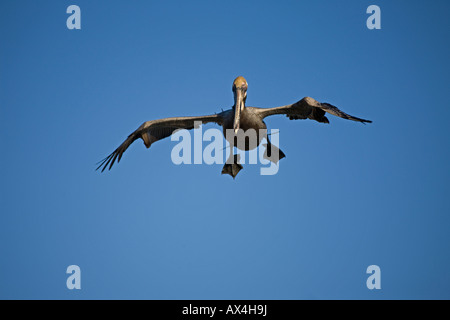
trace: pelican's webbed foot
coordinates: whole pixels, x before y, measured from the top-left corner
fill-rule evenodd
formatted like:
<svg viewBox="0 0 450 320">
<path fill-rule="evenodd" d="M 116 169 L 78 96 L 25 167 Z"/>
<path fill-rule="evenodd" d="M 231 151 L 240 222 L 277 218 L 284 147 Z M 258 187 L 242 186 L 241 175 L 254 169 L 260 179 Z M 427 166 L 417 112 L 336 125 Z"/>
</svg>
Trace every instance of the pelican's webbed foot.
<svg viewBox="0 0 450 320">
<path fill-rule="evenodd" d="M 243 169 L 243 166 L 239 163 L 240 157 L 241 156 L 237 154 L 235 155 L 234 155 L 233 159 L 228 159 L 226 164 L 224 166 L 221 173 L 223 174 L 227 174 L 231 175 L 235 180 L 235 178 L 239 172 L 239 171 Z"/>
<path fill-rule="evenodd" d="M 266 159 L 276 164 L 278 164 L 278 161 L 286 157 L 284 153 L 277 147 L 270 143 L 266 144 L 263 145 L 266 146 L 266 149 L 264 153 L 264 159 Z"/>
</svg>

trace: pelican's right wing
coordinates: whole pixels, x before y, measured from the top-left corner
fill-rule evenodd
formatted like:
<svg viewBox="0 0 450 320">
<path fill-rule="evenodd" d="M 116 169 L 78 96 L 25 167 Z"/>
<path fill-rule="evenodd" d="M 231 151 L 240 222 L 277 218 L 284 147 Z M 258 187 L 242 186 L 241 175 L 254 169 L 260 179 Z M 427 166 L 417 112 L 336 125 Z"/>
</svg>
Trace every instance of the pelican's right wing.
<svg viewBox="0 0 450 320">
<path fill-rule="evenodd" d="M 142 124 L 139 128 L 129 135 L 127 139 L 113 152 L 108 156 L 99 162 L 100 164 L 96 170 L 102 167 L 102 172 L 109 166 L 109 171 L 117 158 L 118 163 L 119 162 L 123 154 L 132 143 L 140 137 L 143 141 L 147 149 L 155 142 L 164 138 L 171 136 L 173 132 L 179 129 L 193 129 L 195 122 L 209 123 L 212 122 L 222 125 L 225 113 L 230 111 L 225 111 L 218 114 L 206 116 L 190 117 L 180 117 L 168 118 L 157 120 L 148 121 Z"/>
</svg>

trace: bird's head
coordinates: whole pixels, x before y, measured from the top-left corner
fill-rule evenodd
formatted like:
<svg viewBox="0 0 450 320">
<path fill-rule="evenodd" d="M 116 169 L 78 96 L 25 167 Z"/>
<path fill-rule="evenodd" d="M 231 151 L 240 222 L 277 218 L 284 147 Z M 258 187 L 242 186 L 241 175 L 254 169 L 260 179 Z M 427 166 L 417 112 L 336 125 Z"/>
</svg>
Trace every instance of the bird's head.
<svg viewBox="0 0 450 320">
<path fill-rule="evenodd" d="M 235 79 L 233 83 L 232 90 L 233 91 L 235 104 L 234 105 L 235 115 L 233 128 L 236 134 L 238 130 L 240 125 L 240 115 L 245 106 L 245 102 L 247 97 L 247 92 L 248 86 L 247 82 L 244 77 L 240 76 Z"/>
<path fill-rule="evenodd" d="M 236 94 L 239 90 L 240 91 L 243 93 L 243 97 L 246 98 L 247 94 L 248 84 L 245 78 L 241 76 L 240 76 L 236 78 L 233 83 L 232 90 L 236 98 Z"/>
</svg>

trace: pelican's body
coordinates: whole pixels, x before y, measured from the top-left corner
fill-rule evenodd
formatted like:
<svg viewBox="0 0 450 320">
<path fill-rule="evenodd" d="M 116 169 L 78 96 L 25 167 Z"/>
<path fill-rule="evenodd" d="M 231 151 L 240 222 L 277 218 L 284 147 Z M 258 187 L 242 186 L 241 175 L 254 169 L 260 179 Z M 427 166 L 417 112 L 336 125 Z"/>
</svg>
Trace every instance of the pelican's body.
<svg viewBox="0 0 450 320">
<path fill-rule="evenodd" d="M 240 118 L 240 128 L 245 134 L 250 128 L 256 131 L 257 137 L 256 146 L 251 146 L 246 142 L 245 147 L 241 147 L 241 145 L 236 141 L 240 139 L 240 135 L 238 132 L 237 137 L 227 134 L 227 130 L 234 131 L 234 125 L 233 125 L 235 114 L 233 108 L 230 113 L 224 116 L 223 131 L 224 136 L 228 141 L 231 144 L 242 150 L 248 151 L 253 149 L 259 145 L 265 136 L 261 132 L 260 130 L 267 130 L 267 126 L 262 119 L 258 114 L 254 112 L 253 107 L 246 107 L 241 111 Z"/>
<path fill-rule="evenodd" d="M 177 129 L 193 129 L 196 122 L 208 123 L 213 122 L 222 126 L 224 136 L 232 145 L 242 150 L 252 150 L 258 146 L 265 137 L 268 143 L 265 157 L 271 161 L 276 163 L 285 156 L 283 152 L 271 144 L 266 134 L 267 127 L 264 121 L 265 117 L 277 114 L 285 114 L 290 120 L 309 119 L 324 123 L 330 123 L 325 116 L 326 112 L 342 118 L 365 123 L 371 121 L 351 116 L 343 112 L 334 106 L 327 103 L 320 103 L 312 98 L 306 97 L 293 104 L 272 108 L 245 107 L 248 86 L 247 81 L 242 77 L 237 77 L 233 83 L 234 103 L 233 108 L 214 115 L 195 117 L 179 117 L 148 121 L 144 123 L 135 131 L 112 153 L 102 161 L 97 169 L 103 167 L 102 172 L 107 167 L 111 168 L 116 160 L 119 162 L 123 154 L 130 144 L 138 138 L 142 139 L 148 149 L 152 143 L 169 136 Z M 232 156 L 230 151 L 230 158 L 224 166 L 221 174 L 229 174 L 234 178 L 242 168 L 237 155 Z M 254 129 L 256 136 L 256 141 L 249 140 L 247 134 Z"/>
</svg>

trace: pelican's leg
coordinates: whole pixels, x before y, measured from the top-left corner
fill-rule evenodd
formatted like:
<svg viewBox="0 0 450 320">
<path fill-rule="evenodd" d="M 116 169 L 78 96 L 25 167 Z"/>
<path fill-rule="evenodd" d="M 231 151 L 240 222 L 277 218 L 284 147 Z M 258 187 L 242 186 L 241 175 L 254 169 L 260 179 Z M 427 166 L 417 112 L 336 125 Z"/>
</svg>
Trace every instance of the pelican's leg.
<svg viewBox="0 0 450 320">
<path fill-rule="evenodd" d="M 268 137 L 267 138 L 267 144 L 264 144 L 265 147 L 266 145 L 266 149 L 264 153 L 264 159 L 266 159 L 276 164 L 278 163 L 278 161 L 285 157 L 285 154 L 277 147 L 272 144 L 271 143 Z"/>
<path fill-rule="evenodd" d="M 239 162 L 240 158 L 240 155 L 236 154 L 234 155 L 230 154 L 230 158 L 227 161 L 223 168 L 221 173 L 224 174 L 228 174 L 232 176 L 234 180 L 236 176 L 243 167 Z"/>
</svg>

